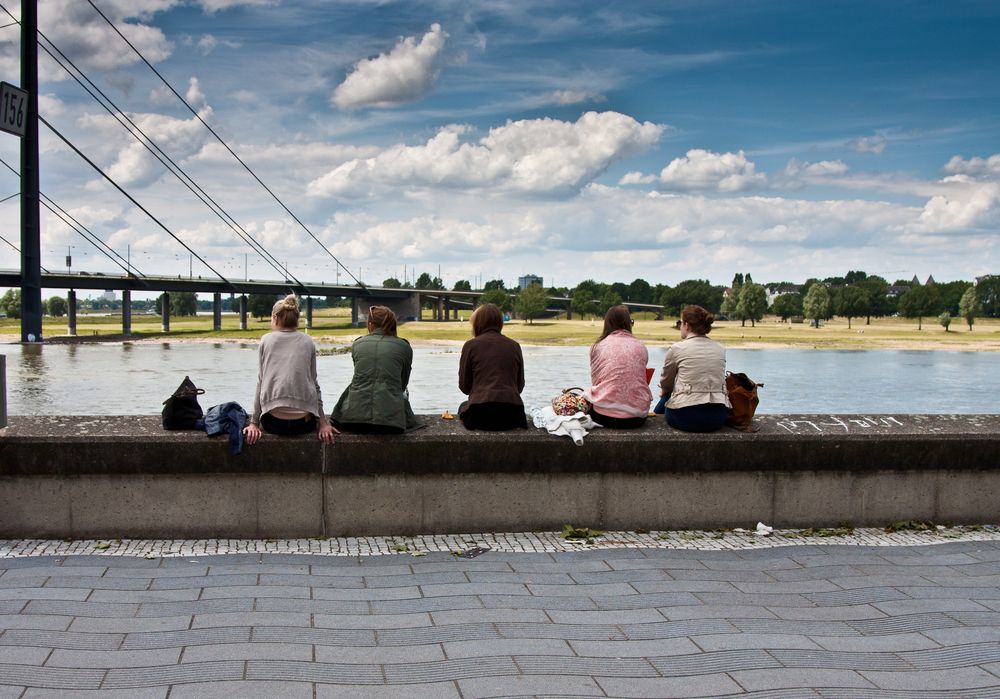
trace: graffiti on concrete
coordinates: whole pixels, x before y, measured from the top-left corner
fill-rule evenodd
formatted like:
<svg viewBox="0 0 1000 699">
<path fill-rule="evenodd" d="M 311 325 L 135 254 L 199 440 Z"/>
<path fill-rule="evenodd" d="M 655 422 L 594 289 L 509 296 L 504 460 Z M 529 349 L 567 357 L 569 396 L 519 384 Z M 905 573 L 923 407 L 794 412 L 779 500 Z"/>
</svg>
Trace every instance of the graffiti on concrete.
<svg viewBox="0 0 1000 699">
<path fill-rule="evenodd" d="M 839 433 L 862 432 L 871 431 L 876 429 L 902 427 L 903 423 L 891 416 L 868 417 L 862 416 L 842 417 L 830 415 L 813 419 L 783 419 L 776 422 L 777 426 L 793 434 L 800 434 L 802 430 L 824 433 L 832 431 Z"/>
</svg>

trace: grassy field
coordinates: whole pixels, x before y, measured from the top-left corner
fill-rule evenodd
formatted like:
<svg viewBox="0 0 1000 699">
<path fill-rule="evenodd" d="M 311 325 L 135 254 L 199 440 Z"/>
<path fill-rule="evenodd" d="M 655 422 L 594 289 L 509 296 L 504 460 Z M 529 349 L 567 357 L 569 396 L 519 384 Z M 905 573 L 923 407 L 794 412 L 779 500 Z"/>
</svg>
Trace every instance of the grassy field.
<svg viewBox="0 0 1000 699">
<path fill-rule="evenodd" d="M 850 330 L 845 319 L 833 319 L 817 329 L 804 324 L 787 324 L 770 317 L 752 327 L 733 321 L 717 323 L 711 336 L 730 347 L 787 347 L 829 349 L 938 349 L 976 351 L 1000 351 L 1000 319 L 977 319 L 972 333 L 961 323 L 954 321 L 948 333 L 933 319 L 924 319 L 923 330 L 918 331 L 916 321 L 896 318 L 873 319 L 871 326 L 855 319 Z M 268 322 L 250 319 L 248 331 L 238 330 L 238 316 L 224 314 L 222 332 L 211 331 L 211 314 L 192 317 L 171 317 L 171 333 L 161 333 L 159 316 L 133 315 L 133 339 L 173 338 L 178 339 L 257 339 L 270 328 Z M 589 345 L 601 332 L 601 320 L 538 320 L 531 324 L 517 320 L 505 324 L 505 334 L 523 343 L 541 345 Z M 400 335 L 414 342 L 464 341 L 471 336 L 468 322 L 423 322 L 400 325 Z M 315 313 L 312 334 L 316 339 L 337 343 L 348 343 L 363 330 L 351 328 L 349 309 L 325 309 Z M 111 341 L 121 339 L 121 316 L 78 315 L 78 341 Z M 679 338 L 671 320 L 657 321 L 649 314 L 636 314 L 635 335 L 650 344 L 670 344 Z M 45 338 L 54 341 L 67 339 L 66 318 L 46 318 L 43 327 Z M 19 338 L 19 320 L 0 319 L 0 341 L 14 342 Z"/>
</svg>

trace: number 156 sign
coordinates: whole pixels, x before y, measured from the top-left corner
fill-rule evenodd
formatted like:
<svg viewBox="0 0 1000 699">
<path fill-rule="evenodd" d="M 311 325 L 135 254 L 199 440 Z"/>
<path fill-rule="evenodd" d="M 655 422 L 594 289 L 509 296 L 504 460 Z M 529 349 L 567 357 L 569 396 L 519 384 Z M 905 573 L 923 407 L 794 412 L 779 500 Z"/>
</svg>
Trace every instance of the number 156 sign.
<svg viewBox="0 0 1000 699">
<path fill-rule="evenodd" d="M 25 136 L 26 120 L 26 115 L 28 104 L 28 92 L 4 82 L 0 82 L 0 130 L 20 136 Z"/>
</svg>

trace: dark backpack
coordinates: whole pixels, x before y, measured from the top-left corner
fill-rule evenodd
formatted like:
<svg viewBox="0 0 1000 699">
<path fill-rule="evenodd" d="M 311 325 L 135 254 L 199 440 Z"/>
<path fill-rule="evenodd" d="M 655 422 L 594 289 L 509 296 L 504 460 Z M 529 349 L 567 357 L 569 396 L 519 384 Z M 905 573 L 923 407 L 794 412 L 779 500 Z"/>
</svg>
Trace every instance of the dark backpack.
<svg viewBox="0 0 1000 699">
<path fill-rule="evenodd" d="M 199 429 L 198 421 L 202 420 L 204 413 L 197 400 L 197 396 L 204 393 L 203 389 L 197 388 L 187 375 L 176 391 L 164 402 L 161 414 L 163 428 L 167 430 L 188 430 Z"/>
</svg>

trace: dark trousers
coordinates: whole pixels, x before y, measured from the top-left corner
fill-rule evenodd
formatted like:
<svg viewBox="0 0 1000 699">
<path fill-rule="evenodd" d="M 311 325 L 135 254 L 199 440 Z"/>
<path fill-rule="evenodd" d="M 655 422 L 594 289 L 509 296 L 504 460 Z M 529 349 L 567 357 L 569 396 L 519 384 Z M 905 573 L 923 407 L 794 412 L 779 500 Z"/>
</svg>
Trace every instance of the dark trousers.
<svg viewBox="0 0 1000 699">
<path fill-rule="evenodd" d="M 400 428 L 389 425 L 383 425 L 371 423 L 360 423 L 332 421 L 333 426 L 342 431 L 349 432 L 367 434 L 403 434 L 405 430 Z"/>
<path fill-rule="evenodd" d="M 617 418 L 604 415 L 591 408 L 589 415 L 593 421 L 599 424 L 603 427 L 613 429 L 634 429 L 642 427 L 645 424 L 646 416 L 640 416 L 628 418 Z"/>
<path fill-rule="evenodd" d="M 723 427 L 728 416 L 728 408 L 723 404 L 715 404 L 707 403 L 678 409 L 666 409 L 666 422 L 673 428 L 689 432 L 711 432 Z"/>
<path fill-rule="evenodd" d="M 459 416 L 466 428 L 470 430 L 493 431 L 504 431 L 528 427 L 523 405 L 494 402 L 471 404 L 466 401 L 459 406 Z"/>
<path fill-rule="evenodd" d="M 269 433 L 282 436 L 294 436 L 308 434 L 316 430 L 316 421 L 314 416 L 310 414 L 302 418 L 291 420 L 277 418 L 265 412 L 261 417 L 260 424 L 263 430 Z"/>
</svg>

